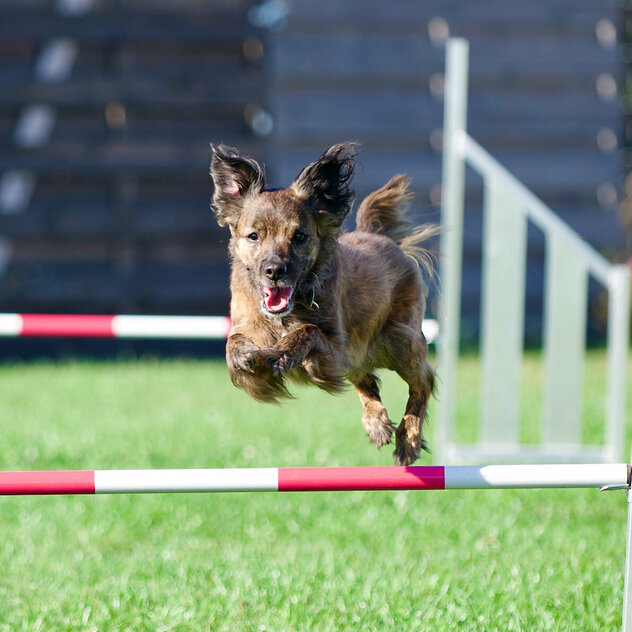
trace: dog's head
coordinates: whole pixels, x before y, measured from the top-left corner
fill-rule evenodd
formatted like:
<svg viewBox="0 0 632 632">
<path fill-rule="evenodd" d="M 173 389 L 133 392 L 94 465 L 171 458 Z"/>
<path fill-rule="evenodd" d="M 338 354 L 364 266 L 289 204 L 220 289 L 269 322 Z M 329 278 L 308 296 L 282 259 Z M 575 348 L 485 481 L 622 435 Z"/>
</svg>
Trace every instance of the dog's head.
<svg viewBox="0 0 632 632">
<path fill-rule="evenodd" d="M 237 150 L 224 146 L 214 147 L 211 167 L 214 189 L 211 205 L 220 226 L 230 226 L 233 255 L 246 269 L 252 283 L 260 294 L 262 311 L 269 315 L 280 316 L 289 314 L 293 310 L 295 296 L 313 286 L 313 280 L 325 245 L 332 243 L 350 210 L 353 199 L 350 183 L 355 165 L 355 143 L 345 143 L 333 146 L 301 171 L 289 188 L 283 189 L 266 189 L 263 169 L 254 160 L 239 155 Z"/>
</svg>

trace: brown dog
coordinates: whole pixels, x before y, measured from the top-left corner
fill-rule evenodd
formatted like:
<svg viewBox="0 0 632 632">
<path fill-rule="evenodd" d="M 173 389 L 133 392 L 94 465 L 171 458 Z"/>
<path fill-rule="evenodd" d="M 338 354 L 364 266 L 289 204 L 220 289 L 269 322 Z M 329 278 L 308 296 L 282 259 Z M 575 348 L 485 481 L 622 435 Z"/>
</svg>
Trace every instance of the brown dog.
<svg viewBox="0 0 632 632">
<path fill-rule="evenodd" d="M 390 442 L 394 427 L 379 397 L 379 383 L 373 371 L 380 366 L 393 370 L 410 386 L 404 418 L 396 431 L 395 461 L 402 466 L 413 463 L 426 445 L 422 437 L 422 426 L 434 382 L 434 371 L 426 360 L 427 344 L 421 330 L 427 292 L 420 267 L 432 274 L 432 260 L 419 243 L 438 232 L 434 226 L 411 227 L 404 217 L 409 197 L 407 176 L 396 176 L 360 204 L 355 232 L 342 232 L 341 227 L 350 210 L 354 195 L 350 188 L 355 162 L 355 143 L 334 145 L 300 173 L 288 189 L 265 189 L 263 169 L 252 159 L 240 156 L 236 150 L 225 146 L 214 147 L 211 171 L 215 189 L 211 205 L 219 224 L 230 228 L 232 330 L 227 342 L 227 365 L 232 382 L 257 400 L 269 402 L 288 395 L 284 377 L 310 382 L 331 393 L 342 391 L 345 379 L 353 383 L 363 406 L 363 424 L 370 439 L 378 448 Z"/>
</svg>

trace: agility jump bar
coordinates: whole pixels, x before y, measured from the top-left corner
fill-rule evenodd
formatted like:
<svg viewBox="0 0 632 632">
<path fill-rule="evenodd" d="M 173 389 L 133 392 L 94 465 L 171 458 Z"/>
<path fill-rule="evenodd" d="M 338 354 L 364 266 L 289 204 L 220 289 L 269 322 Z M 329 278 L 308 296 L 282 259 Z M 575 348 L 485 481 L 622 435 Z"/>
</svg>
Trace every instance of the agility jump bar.
<svg viewBox="0 0 632 632">
<path fill-rule="evenodd" d="M 0 315 L 0 337 L 74 337 L 97 338 L 123 338 L 226 339 L 230 330 L 231 322 L 229 317 L 219 316 L 92 315 L 88 314 L 28 314 L 6 313 Z"/>
<path fill-rule="evenodd" d="M 227 339 L 231 326 L 231 318 L 226 316 L 185 316 L 163 315 L 104 315 L 82 314 L 40 314 L 0 313 L 0 337 L 120 338 L 153 339 Z M 428 342 L 434 342 L 439 332 L 438 322 L 433 319 L 423 319 L 422 330 Z"/>
<path fill-rule="evenodd" d="M 566 464 L 538 465 L 439 466 L 296 467 L 266 468 L 103 470 L 45 471 L 0 471 L 0 495 L 38 495 L 197 492 L 272 492 L 414 490 L 541 488 L 630 488 L 630 467 L 626 464 Z"/>
</svg>

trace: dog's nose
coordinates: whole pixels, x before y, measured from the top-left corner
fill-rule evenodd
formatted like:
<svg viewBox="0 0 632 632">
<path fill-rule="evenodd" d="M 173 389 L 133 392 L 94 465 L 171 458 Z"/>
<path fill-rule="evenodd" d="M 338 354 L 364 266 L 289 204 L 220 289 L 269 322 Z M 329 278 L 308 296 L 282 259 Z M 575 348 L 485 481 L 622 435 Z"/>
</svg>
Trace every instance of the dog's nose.
<svg viewBox="0 0 632 632">
<path fill-rule="evenodd" d="M 287 272 L 287 265 L 283 263 L 279 262 L 267 262 L 264 267 L 264 274 L 270 279 L 275 281 L 279 280 L 285 276 Z"/>
</svg>

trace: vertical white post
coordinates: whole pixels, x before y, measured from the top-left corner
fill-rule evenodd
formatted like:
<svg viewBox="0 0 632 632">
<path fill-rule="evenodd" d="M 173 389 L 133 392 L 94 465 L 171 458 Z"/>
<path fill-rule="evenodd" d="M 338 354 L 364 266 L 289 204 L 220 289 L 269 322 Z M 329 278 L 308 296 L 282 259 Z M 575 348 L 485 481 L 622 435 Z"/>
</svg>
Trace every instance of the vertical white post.
<svg viewBox="0 0 632 632">
<path fill-rule="evenodd" d="M 567 240 L 555 233 L 547 233 L 547 240 L 544 340 L 545 352 L 544 438 L 544 444 L 562 444 L 579 446 L 581 442 L 581 420 L 587 309 L 587 294 L 588 276 L 586 263 Z"/>
<path fill-rule="evenodd" d="M 623 614 L 622 621 L 622 628 L 623 632 L 632 632 L 632 489 L 628 488 L 627 501 L 628 499 L 628 510 L 626 540 L 626 555 L 624 579 Z"/>
<path fill-rule="evenodd" d="M 441 215 L 442 233 L 440 243 L 440 276 L 441 284 L 439 309 L 440 333 L 438 344 L 440 381 L 439 416 L 436 450 L 440 463 L 445 463 L 448 457 L 446 451 L 448 444 L 454 442 L 455 409 L 457 386 L 457 365 L 459 349 L 461 293 L 461 272 L 462 262 L 465 167 L 463 151 L 463 138 L 466 128 L 468 64 L 468 42 L 462 39 L 450 39 L 447 44 L 445 76 Z"/>
<path fill-rule="evenodd" d="M 606 436 L 605 441 L 607 452 L 607 460 L 614 461 L 622 456 L 622 439 L 624 435 L 625 423 L 626 393 L 626 382 L 628 374 L 630 315 L 630 272 L 627 265 L 618 265 L 613 267 L 610 275 L 609 286 L 608 333 L 607 350 L 607 390 L 606 413 Z"/>
<path fill-rule="evenodd" d="M 488 176 L 485 181 L 485 193 L 483 227 L 483 268 L 481 314 L 482 395 L 481 408 L 481 440 L 485 443 L 501 443 L 516 447 L 519 443 L 520 383 L 523 347 L 524 321 L 526 245 L 527 222 L 525 213 L 513 193 L 501 180 Z"/>
</svg>

